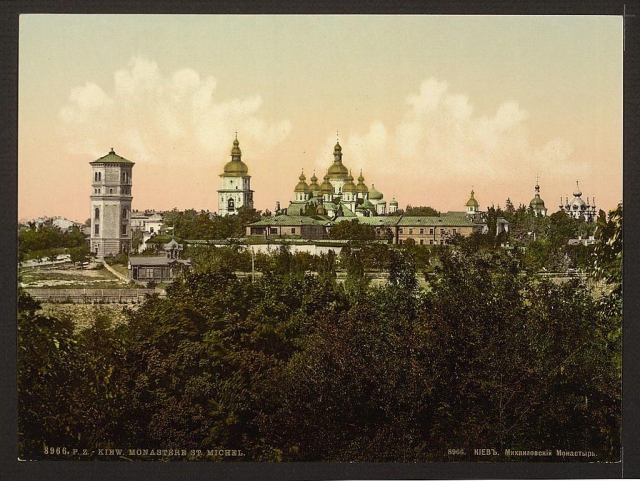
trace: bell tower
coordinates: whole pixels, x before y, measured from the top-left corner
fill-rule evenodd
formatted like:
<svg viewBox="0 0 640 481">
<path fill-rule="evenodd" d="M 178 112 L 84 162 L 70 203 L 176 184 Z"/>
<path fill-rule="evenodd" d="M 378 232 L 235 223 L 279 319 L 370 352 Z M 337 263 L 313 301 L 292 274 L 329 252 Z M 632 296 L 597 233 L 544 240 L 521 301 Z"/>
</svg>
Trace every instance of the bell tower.
<svg viewBox="0 0 640 481">
<path fill-rule="evenodd" d="M 100 260 L 107 256 L 115 256 L 121 253 L 129 253 L 131 249 L 131 232 L 130 223 L 132 196 L 131 192 L 132 184 L 132 170 L 134 163 L 116 154 L 112 148 L 108 154 L 90 163 L 92 167 L 91 223 L 90 251 Z"/>
<path fill-rule="evenodd" d="M 231 151 L 231 160 L 225 164 L 223 172 L 220 176 L 222 180 L 222 187 L 218 192 L 218 215 L 235 215 L 240 207 L 253 208 L 253 192 L 250 188 L 250 177 L 247 166 L 242 160 L 242 154 L 236 132 L 236 136 Z"/>
</svg>

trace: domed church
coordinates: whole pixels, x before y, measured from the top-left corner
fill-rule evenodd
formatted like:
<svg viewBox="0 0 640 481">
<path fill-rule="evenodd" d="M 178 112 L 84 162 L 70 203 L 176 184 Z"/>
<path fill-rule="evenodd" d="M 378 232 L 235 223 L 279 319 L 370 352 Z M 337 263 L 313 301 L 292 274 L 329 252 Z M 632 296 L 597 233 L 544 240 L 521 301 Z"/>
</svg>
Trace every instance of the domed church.
<svg viewBox="0 0 640 481">
<path fill-rule="evenodd" d="M 595 202 L 595 197 L 590 204 L 588 196 L 586 199 L 586 203 L 582 198 L 582 192 L 579 187 L 577 180 L 576 182 L 576 187 L 573 193 L 573 198 L 570 202 L 567 195 L 563 206 L 562 199 L 561 200 L 560 210 L 564 211 L 566 214 L 578 219 L 584 216 L 584 220 L 588 222 L 593 222 L 596 220 L 597 214 Z"/>
<path fill-rule="evenodd" d="M 529 206 L 535 214 L 536 216 L 540 216 L 545 217 L 547 214 L 547 209 L 544 202 L 540 196 L 540 188 L 538 183 L 538 179 L 536 179 L 535 194 L 534 198 L 530 202 Z"/>
<path fill-rule="evenodd" d="M 307 185 L 304 171 L 299 175 L 299 180 L 294 189 L 294 199 L 286 210 L 288 215 L 307 215 L 311 214 L 324 215 L 332 217 L 368 217 L 387 214 L 387 205 L 383 195 L 373 185 L 370 191 L 361 171 L 356 184 L 350 170 L 342 162 L 342 148 L 338 141 L 334 147 L 333 162 L 326 171 L 322 183 L 318 185 L 318 179 L 315 174 L 310 178 L 311 183 Z"/>
<path fill-rule="evenodd" d="M 218 215 L 229 215 L 236 214 L 238 209 L 241 207 L 253 208 L 253 192 L 250 187 L 250 177 L 247 166 L 242 160 L 242 154 L 236 134 L 231 151 L 231 160 L 224 165 L 223 172 L 220 176 L 222 179 L 222 187 L 218 192 Z"/>
</svg>

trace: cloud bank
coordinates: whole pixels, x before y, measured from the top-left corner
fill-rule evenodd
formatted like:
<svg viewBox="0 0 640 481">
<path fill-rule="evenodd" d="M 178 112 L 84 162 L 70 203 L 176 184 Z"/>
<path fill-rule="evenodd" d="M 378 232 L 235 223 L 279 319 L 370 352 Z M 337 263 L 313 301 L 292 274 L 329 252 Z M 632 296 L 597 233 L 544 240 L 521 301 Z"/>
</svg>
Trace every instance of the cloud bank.
<svg viewBox="0 0 640 481">
<path fill-rule="evenodd" d="M 136 160 L 153 163 L 161 163 L 165 161 L 194 161 L 203 152 L 214 158 L 224 158 L 228 152 L 234 128 L 242 132 L 242 139 L 262 148 L 275 146 L 288 136 L 293 126 L 287 119 L 269 124 L 260 114 L 262 99 L 259 95 L 242 99 L 217 99 L 216 94 L 216 79 L 212 77 L 203 78 L 194 70 L 185 68 L 166 75 L 161 72 L 156 62 L 140 57 L 132 58 L 128 67 L 115 72 L 112 90 L 108 92 L 98 84 L 90 82 L 72 89 L 67 103 L 59 112 L 62 133 L 68 140 L 71 153 L 88 155 L 95 158 L 104 155 L 112 145 L 119 152 L 125 152 Z"/>
<path fill-rule="evenodd" d="M 485 201 L 489 200 L 492 189 L 511 186 L 515 196 L 518 181 L 523 182 L 527 189 L 522 198 L 532 197 L 536 174 L 550 182 L 550 175 L 575 179 L 588 174 L 589 167 L 573 158 L 573 146 L 559 136 L 539 145 L 532 144 L 528 113 L 512 100 L 498 105 L 493 115 L 476 115 L 472 104 L 467 96 L 450 92 L 448 83 L 431 78 L 422 82 L 418 91 L 407 96 L 401 121 L 393 127 L 380 120 L 374 120 L 367 131 L 351 133 L 341 140 L 345 165 L 358 172 L 362 167 L 367 185 L 374 181 L 377 189 L 385 190 L 385 198 L 390 200 L 392 196 L 405 203 L 442 205 L 454 196 L 453 202 L 462 198 L 465 202 L 472 187 L 485 194 Z M 330 133 L 314 164 L 319 172 L 324 172 L 330 163 L 327 151 L 331 152 L 336 138 Z M 413 198 L 407 199 L 407 191 Z"/>
</svg>

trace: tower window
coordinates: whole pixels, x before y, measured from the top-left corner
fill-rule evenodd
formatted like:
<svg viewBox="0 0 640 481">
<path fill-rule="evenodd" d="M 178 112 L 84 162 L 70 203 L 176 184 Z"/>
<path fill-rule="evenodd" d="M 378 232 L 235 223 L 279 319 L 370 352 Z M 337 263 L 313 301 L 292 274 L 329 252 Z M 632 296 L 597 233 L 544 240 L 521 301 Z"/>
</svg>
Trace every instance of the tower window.
<svg viewBox="0 0 640 481">
<path fill-rule="evenodd" d="M 113 190 L 111 187 L 109 190 L 110 195 L 111 194 L 113 194 Z"/>
<path fill-rule="evenodd" d="M 94 224 L 94 234 L 98 235 L 100 233 L 99 224 Z"/>
<path fill-rule="evenodd" d="M 127 219 L 127 217 L 128 213 L 126 208 L 123 208 L 122 211 L 122 217 L 123 219 Z"/>
<path fill-rule="evenodd" d="M 94 215 L 95 220 L 98 220 L 100 217 L 100 213 L 99 208 L 95 208 Z"/>
<path fill-rule="evenodd" d="M 233 199 L 231 198 L 229 198 L 228 201 L 228 211 L 234 211 L 235 209 L 235 204 Z"/>
<path fill-rule="evenodd" d="M 121 235 L 126 236 L 127 234 L 127 224 L 122 224 L 121 229 Z"/>
</svg>

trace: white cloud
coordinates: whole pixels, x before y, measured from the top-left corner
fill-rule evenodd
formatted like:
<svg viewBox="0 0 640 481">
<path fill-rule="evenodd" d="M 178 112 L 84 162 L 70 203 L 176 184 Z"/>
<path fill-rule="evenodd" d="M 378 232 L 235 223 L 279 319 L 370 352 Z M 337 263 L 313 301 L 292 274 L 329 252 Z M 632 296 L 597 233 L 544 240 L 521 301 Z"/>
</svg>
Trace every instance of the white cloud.
<svg viewBox="0 0 640 481">
<path fill-rule="evenodd" d="M 262 98 L 258 95 L 242 99 L 216 99 L 217 80 L 213 77 L 203 77 L 192 69 L 184 68 L 169 74 L 161 72 L 157 62 L 138 57 L 132 59 L 128 67 L 115 71 L 113 89 L 109 94 L 99 85 L 91 83 L 71 89 L 67 105 L 60 110 L 61 132 L 68 138 L 70 152 L 97 156 L 104 155 L 112 145 L 118 152 L 127 153 L 135 160 L 150 162 L 163 162 L 167 151 L 181 151 L 191 155 L 172 155 L 172 159 L 194 161 L 194 152 L 200 151 L 201 158 L 227 155 L 233 133 L 237 129 L 241 134 L 243 143 L 249 142 L 258 147 L 272 147 L 286 138 L 293 128 L 288 120 L 269 123 L 260 116 Z"/>
<path fill-rule="evenodd" d="M 518 179 L 525 179 L 527 192 L 531 191 L 536 174 L 562 176 L 573 179 L 588 173 L 589 168 L 572 157 L 573 149 L 571 144 L 559 137 L 537 146 L 532 143 L 528 112 L 515 101 L 506 101 L 496 106 L 494 113 L 489 115 L 477 115 L 469 98 L 462 94 L 450 92 L 448 84 L 432 78 L 422 82 L 417 93 L 406 96 L 406 107 L 400 122 L 395 125 L 385 125 L 384 121 L 374 120 L 366 132 L 352 132 L 342 142 L 345 166 L 359 170 L 362 166 L 366 183 L 374 182 L 383 190 L 385 185 L 394 190 L 397 198 L 403 191 L 424 193 L 420 202 L 439 204 L 440 200 L 429 199 L 429 192 L 436 192 L 443 185 L 452 185 L 454 179 L 463 195 L 473 186 L 482 186 L 487 196 L 495 185 L 503 186 Z M 329 135 L 315 166 L 324 170 L 331 163 L 325 151 L 335 143 L 335 137 Z"/>
</svg>

